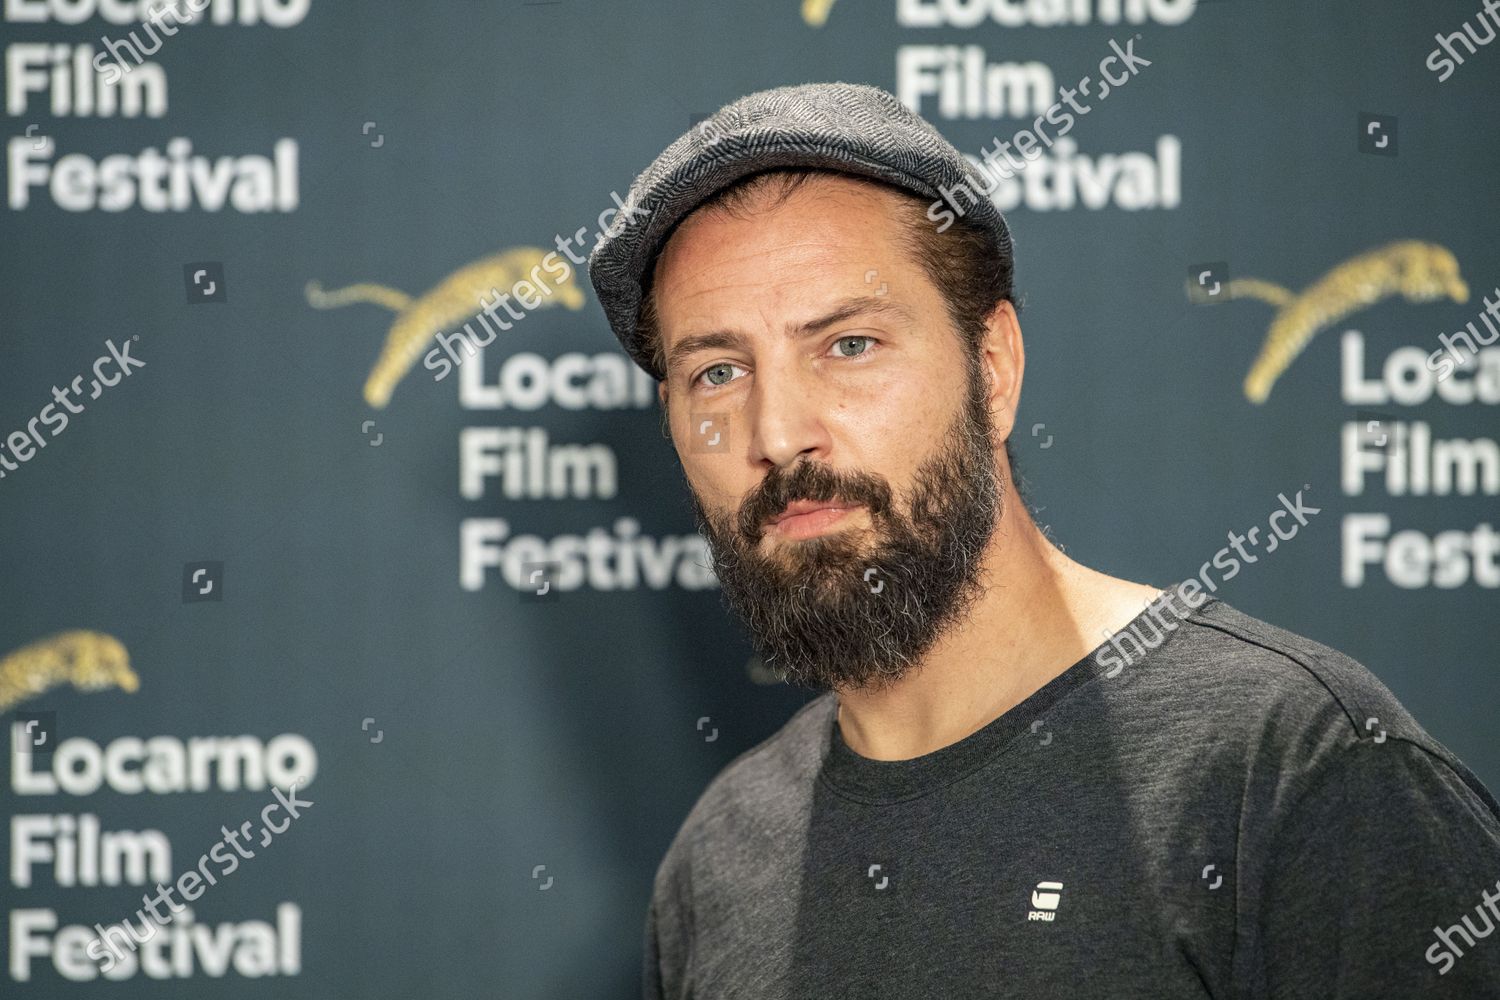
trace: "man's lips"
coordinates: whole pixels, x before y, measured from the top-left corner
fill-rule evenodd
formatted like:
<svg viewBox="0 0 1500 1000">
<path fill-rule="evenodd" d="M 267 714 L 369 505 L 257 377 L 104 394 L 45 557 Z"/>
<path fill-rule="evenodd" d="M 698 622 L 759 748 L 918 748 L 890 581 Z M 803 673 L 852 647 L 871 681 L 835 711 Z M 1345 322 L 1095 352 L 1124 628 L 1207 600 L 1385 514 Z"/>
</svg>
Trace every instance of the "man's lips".
<svg viewBox="0 0 1500 1000">
<path fill-rule="evenodd" d="M 799 500 L 790 504 L 779 514 L 767 521 L 765 527 L 779 534 L 796 538 L 807 537 L 817 534 L 840 519 L 846 514 L 862 505 L 836 501 L 817 501 Z"/>
</svg>

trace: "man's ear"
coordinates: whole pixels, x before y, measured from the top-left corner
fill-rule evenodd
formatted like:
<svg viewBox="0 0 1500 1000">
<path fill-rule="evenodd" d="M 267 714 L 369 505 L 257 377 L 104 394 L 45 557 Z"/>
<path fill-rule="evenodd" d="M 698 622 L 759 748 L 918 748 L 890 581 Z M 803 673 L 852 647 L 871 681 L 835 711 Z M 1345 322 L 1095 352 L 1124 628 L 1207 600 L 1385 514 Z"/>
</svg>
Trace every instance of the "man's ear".
<svg viewBox="0 0 1500 1000">
<path fill-rule="evenodd" d="M 988 399 L 990 412 L 999 440 L 1007 439 L 1013 428 L 1019 403 L 1025 364 L 1024 345 L 1017 315 L 1012 301 L 1001 299 L 986 319 L 984 336 L 981 344 L 980 361 L 987 377 L 989 389 Z"/>
</svg>

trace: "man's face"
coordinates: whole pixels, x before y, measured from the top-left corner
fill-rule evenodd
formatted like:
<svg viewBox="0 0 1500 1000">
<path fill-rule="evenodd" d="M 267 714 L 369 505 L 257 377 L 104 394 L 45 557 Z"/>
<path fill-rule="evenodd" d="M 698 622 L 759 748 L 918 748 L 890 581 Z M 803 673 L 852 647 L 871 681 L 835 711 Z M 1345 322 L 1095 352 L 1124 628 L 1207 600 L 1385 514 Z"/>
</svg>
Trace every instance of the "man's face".
<svg viewBox="0 0 1500 1000">
<path fill-rule="evenodd" d="M 796 683 L 823 688 L 882 687 L 900 678 L 979 595 L 982 554 L 1000 514 L 1001 491 L 984 368 L 971 364 L 939 293 L 903 241 L 894 195 L 842 178 L 816 178 L 775 209 L 752 204 L 747 220 L 716 212 L 696 212 L 677 229 L 660 258 L 655 283 L 657 315 L 669 372 L 661 390 L 699 521 L 727 599 L 744 619 L 769 665 Z"/>
</svg>

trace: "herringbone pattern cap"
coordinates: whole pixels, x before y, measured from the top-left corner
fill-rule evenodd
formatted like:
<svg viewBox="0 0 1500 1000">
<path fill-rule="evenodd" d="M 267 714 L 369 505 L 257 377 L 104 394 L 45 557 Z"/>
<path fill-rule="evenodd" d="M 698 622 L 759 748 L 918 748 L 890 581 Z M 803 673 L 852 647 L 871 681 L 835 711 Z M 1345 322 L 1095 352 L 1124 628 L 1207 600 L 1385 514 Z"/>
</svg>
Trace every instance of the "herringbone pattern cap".
<svg viewBox="0 0 1500 1000">
<path fill-rule="evenodd" d="M 753 93 L 727 105 L 674 141 L 632 183 L 621 208 L 589 256 L 589 274 L 613 331 L 635 362 L 658 379 L 664 374 L 652 367 L 648 346 L 637 337 L 636 320 L 642 294 L 642 282 L 676 224 L 712 194 L 748 174 L 776 167 L 798 166 L 832 168 L 885 181 L 935 201 L 945 201 L 968 221 L 993 230 L 1002 256 L 1011 254 L 1011 237 L 1003 215 L 986 196 L 951 195 L 961 184 L 974 193 L 991 189 L 973 165 L 930 124 L 885 90 L 867 85 L 834 82 L 787 86 Z"/>
</svg>

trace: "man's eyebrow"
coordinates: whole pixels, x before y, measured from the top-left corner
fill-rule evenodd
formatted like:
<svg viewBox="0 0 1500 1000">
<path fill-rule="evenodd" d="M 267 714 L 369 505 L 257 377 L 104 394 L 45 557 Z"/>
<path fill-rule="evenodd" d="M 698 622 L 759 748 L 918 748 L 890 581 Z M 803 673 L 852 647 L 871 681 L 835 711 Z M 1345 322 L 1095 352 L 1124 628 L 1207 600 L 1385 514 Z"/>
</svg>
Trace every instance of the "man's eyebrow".
<svg viewBox="0 0 1500 1000">
<path fill-rule="evenodd" d="M 886 315 L 912 324 L 916 321 L 910 310 L 901 304 L 879 296 L 865 295 L 846 300 L 824 315 L 800 324 L 790 330 L 790 336 L 804 336 L 817 333 L 840 322 L 862 315 Z M 684 366 L 688 357 L 697 351 L 710 349 L 743 348 L 746 338 L 732 331 L 715 331 L 686 337 L 669 351 L 668 372 L 675 373 Z"/>
<path fill-rule="evenodd" d="M 823 316 L 802 324 L 792 330 L 792 335 L 797 336 L 815 333 L 835 324 L 860 315 L 887 315 L 913 324 L 916 319 L 908 308 L 882 296 L 866 295 L 847 299 Z"/>
<path fill-rule="evenodd" d="M 684 367 L 689 356 L 701 350 L 740 348 L 744 346 L 745 340 L 741 335 L 727 331 L 716 331 L 687 337 L 670 349 L 667 367 L 670 374 L 674 374 Z"/>
</svg>

